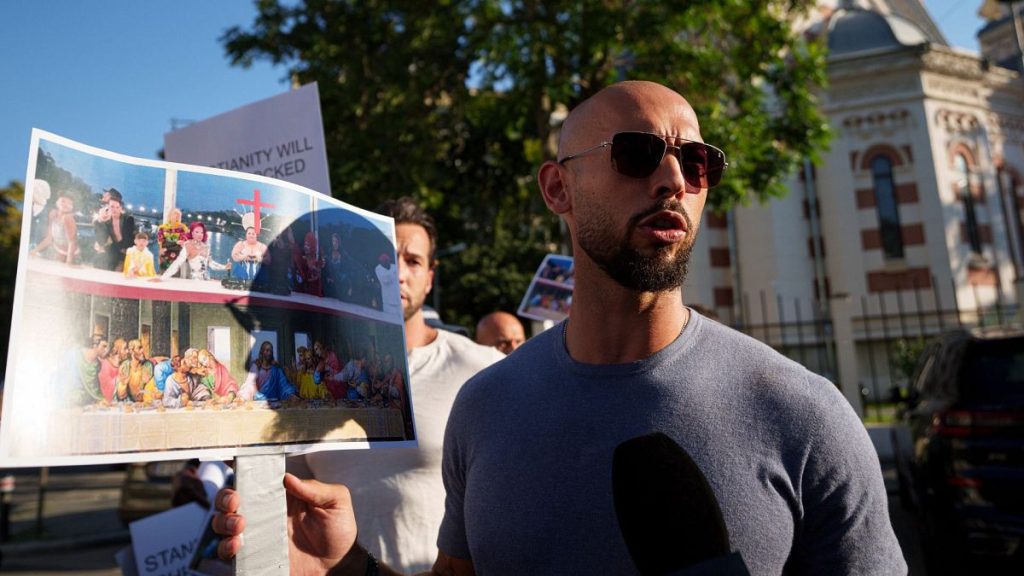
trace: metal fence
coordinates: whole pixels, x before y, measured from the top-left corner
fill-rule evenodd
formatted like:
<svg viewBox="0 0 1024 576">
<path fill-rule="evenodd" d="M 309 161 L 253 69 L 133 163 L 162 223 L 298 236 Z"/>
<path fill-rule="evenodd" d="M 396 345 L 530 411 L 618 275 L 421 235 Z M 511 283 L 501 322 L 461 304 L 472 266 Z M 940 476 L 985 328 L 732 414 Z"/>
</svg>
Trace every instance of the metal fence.
<svg viewBox="0 0 1024 576">
<path fill-rule="evenodd" d="M 957 299 L 957 285 L 941 291 L 933 279 L 929 288 L 912 287 L 908 290 L 871 293 L 854 302 L 852 321 L 856 352 L 858 382 L 866 418 L 884 419 L 884 412 L 893 413 L 906 396 L 906 391 L 919 354 L 933 337 L 956 327 L 992 329 L 1015 323 L 1019 305 L 1011 298 L 1006 298 L 997 287 L 987 300 L 980 295 L 976 286 L 967 291 L 973 298 Z M 743 294 L 740 303 L 742 313 L 724 320 L 734 328 L 766 344 L 812 371 L 835 382 L 838 374 L 832 316 L 828 304 L 817 299 L 798 299 L 770 298 L 765 289 L 753 293 L 753 307 L 750 293 Z"/>
</svg>

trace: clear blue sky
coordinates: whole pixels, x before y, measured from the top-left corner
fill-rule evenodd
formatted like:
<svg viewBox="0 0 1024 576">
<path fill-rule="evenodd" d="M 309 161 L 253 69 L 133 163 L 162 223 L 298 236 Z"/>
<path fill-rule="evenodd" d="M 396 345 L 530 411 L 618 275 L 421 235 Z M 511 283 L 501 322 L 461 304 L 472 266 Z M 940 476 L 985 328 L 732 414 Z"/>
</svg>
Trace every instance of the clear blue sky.
<svg viewBox="0 0 1024 576">
<path fill-rule="evenodd" d="M 0 186 L 13 179 L 24 182 L 31 130 L 35 127 L 108 150 L 145 158 L 155 158 L 173 119 L 202 119 L 288 90 L 285 71 L 261 62 L 249 69 L 231 66 L 218 39 L 230 25 L 250 26 L 256 13 L 252 0 L 26 0 L 4 0 L 0 2 L 0 21 L 5 22 L 0 57 L 4 85 L 0 116 Z"/>
<path fill-rule="evenodd" d="M 249 69 L 231 67 L 218 40 L 228 26 L 250 26 L 256 12 L 252 0 L 0 0 L 0 22 L 4 23 L 3 39 L 0 43 L 0 68 L 4 82 L 0 107 L 0 186 L 12 180 L 24 181 L 31 128 L 36 127 L 101 148 L 138 157 L 154 158 L 173 119 L 203 119 L 287 90 L 285 72 L 262 62 Z M 982 0 L 925 0 L 926 5 L 951 44 L 976 50 L 975 33 L 982 23 L 975 15 Z"/>
<path fill-rule="evenodd" d="M 975 34 L 983 26 L 984 22 L 977 14 L 984 0 L 924 0 L 923 3 L 950 44 L 957 47 L 978 51 L 978 44 Z"/>
</svg>

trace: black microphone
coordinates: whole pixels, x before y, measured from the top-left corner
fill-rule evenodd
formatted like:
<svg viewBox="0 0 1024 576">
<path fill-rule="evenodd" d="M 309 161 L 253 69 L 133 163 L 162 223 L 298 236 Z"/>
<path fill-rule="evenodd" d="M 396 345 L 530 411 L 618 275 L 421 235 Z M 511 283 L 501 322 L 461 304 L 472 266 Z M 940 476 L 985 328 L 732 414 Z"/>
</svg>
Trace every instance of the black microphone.
<svg viewBox="0 0 1024 576">
<path fill-rule="evenodd" d="M 676 576 L 697 576 L 707 574 L 730 576 L 750 576 L 739 553 L 731 553 L 727 528 L 715 495 L 700 469 L 684 449 L 663 433 L 657 432 L 628 440 L 617 446 L 613 454 L 612 487 L 615 507 L 620 529 L 633 562 L 643 575 Z"/>
</svg>

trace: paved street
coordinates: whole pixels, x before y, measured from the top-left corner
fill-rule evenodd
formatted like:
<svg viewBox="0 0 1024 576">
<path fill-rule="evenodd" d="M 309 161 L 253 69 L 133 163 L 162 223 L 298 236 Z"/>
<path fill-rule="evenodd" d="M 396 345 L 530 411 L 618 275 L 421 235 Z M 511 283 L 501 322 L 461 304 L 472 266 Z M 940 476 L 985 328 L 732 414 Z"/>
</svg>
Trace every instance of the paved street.
<svg viewBox="0 0 1024 576">
<path fill-rule="evenodd" d="M 926 572 L 919 534 L 914 517 L 901 506 L 898 495 L 898 483 L 895 468 L 891 467 L 883 467 L 883 473 L 889 497 L 888 501 L 891 521 L 909 568 L 909 575 L 914 576 L 926 576 Z"/>
<path fill-rule="evenodd" d="M 9 558 L 5 556 L 0 567 L 0 573 L 30 575 L 65 576 L 69 574 L 78 574 L 92 576 L 117 576 L 121 574 L 114 559 L 114 554 L 127 543 L 91 547 L 54 552 L 34 554 L 24 554 Z"/>
<path fill-rule="evenodd" d="M 15 475 L 16 483 L 10 520 L 10 540 L 0 546 L 3 555 L 0 572 L 12 574 L 65 574 L 112 575 L 121 574 L 114 559 L 115 552 L 129 544 L 128 532 L 118 519 L 117 510 L 125 470 L 110 466 L 93 466 L 70 468 L 51 468 L 47 490 L 45 494 L 41 526 L 37 526 L 39 469 L 25 469 L 6 471 Z"/>
</svg>

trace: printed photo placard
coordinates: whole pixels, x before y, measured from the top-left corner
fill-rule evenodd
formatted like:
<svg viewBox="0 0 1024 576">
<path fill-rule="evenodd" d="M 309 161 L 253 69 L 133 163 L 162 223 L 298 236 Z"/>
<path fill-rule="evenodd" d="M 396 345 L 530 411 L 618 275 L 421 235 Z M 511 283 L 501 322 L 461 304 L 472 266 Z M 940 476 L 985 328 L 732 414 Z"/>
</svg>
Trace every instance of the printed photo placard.
<svg viewBox="0 0 1024 576">
<path fill-rule="evenodd" d="M 517 312 L 519 316 L 539 321 L 548 321 L 559 322 L 568 316 L 571 308 L 574 283 L 574 264 L 572 256 L 550 254 L 545 257 L 534 276 Z"/>
<path fill-rule="evenodd" d="M 230 457 L 253 448 L 281 451 L 415 444 L 398 286 L 379 279 L 397 273 L 393 221 L 294 184 L 255 175 L 129 157 L 97 149 L 37 130 L 33 132 L 26 182 L 26 199 L 0 435 L 0 466 L 35 466 L 196 457 Z"/>
</svg>

